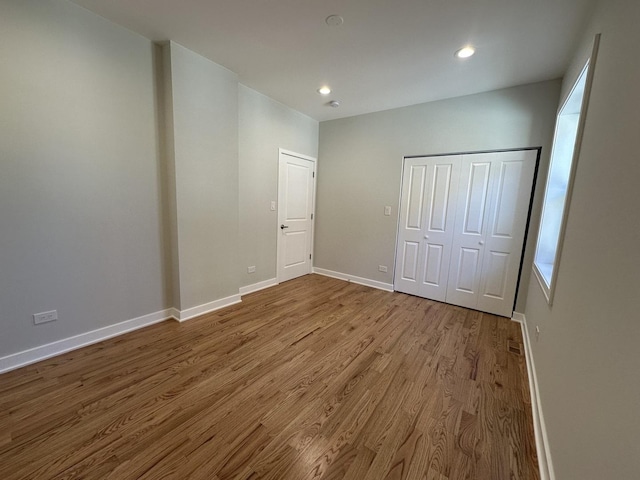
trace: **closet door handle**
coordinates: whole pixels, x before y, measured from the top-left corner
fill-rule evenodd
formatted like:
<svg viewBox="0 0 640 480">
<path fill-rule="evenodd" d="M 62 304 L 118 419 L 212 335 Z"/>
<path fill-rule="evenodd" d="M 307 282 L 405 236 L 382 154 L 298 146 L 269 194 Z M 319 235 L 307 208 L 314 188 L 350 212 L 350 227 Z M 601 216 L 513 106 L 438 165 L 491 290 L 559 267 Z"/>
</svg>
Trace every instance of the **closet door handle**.
<svg viewBox="0 0 640 480">
<path fill-rule="evenodd" d="M 287 228 L 288 228 L 290 227 L 283 224 L 281 224 L 280 228 L 283 230 Z"/>
<path fill-rule="evenodd" d="M 480 244 L 478 245 L 482 245 L 480 246 L 484 245 L 484 240 L 483 242 L 482 240 L 478 242 Z"/>
</svg>

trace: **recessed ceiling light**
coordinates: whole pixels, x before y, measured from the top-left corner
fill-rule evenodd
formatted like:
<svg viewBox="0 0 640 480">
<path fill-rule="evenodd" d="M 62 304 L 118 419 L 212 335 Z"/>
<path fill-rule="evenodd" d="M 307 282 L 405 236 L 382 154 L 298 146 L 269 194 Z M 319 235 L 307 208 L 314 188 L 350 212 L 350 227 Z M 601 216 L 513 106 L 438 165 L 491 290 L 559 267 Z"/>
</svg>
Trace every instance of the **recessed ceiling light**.
<svg viewBox="0 0 640 480">
<path fill-rule="evenodd" d="M 331 93 L 331 89 L 327 86 L 322 86 L 322 87 L 318 89 L 318 93 L 319 93 L 322 95 L 327 95 Z"/>
<path fill-rule="evenodd" d="M 471 46 L 466 46 L 462 48 L 455 52 L 455 57 L 463 59 L 466 58 L 471 57 L 475 52 L 475 48 Z"/>
<path fill-rule="evenodd" d="M 343 24 L 344 20 L 340 15 L 329 15 L 325 20 L 326 24 L 333 27 L 341 26 Z"/>
</svg>

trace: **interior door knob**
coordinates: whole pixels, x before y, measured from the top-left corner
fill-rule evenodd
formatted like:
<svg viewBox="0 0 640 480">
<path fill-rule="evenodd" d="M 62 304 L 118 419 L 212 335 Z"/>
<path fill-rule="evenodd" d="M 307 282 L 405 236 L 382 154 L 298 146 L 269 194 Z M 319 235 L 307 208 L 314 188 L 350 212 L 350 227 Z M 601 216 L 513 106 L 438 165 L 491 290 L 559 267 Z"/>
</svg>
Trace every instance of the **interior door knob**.
<svg viewBox="0 0 640 480">
<path fill-rule="evenodd" d="M 479 241 L 479 243 L 478 241 L 479 245 L 484 245 L 484 241 Z"/>
<path fill-rule="evenodd" d="M 429 236 L 428 235 L 424 235 L 424 239 L 429 239 Z"/>
<path fill-rule="evenodd" d="M 283 224 L 281 224 L 280 228 L 283 230 L 287 228 L 288 228 L 290 227 Z"/>
</svg>

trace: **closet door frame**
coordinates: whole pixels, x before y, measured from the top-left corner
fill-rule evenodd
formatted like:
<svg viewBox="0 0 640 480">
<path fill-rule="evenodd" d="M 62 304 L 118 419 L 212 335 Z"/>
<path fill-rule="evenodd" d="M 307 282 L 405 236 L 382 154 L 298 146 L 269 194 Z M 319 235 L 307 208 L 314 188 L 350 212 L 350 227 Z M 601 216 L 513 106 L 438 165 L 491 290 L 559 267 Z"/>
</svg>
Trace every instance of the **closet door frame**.
<svg viewBox="0 0 640 480">
<path fill-rule="evenodd" d="M 503 149 L 447 153 L 435 154 L 411 155 L 403 157 L 399 199 L 398 220 L 396 236 L 396 242 L 394 270 L 394 290 L 401 291 L 396 289 L 396 276 L 399 266 L 398 258 L 399 259 L 401 219 L 403 205 L 402 203 L 404 191 L 405 168 L 407 164 L 407 160 L 426 158 L 449 157 L 482 154 L 497 154 L 507 152 L 536 151 L 535 163 L 529 198 L 521 249 L 514 295 L 511 311 L 515 310 L 515 306 L 517 302 L 521 281 L 527 241 L 530 227 L 532 210 L 542 147 L 524 147 L 522 148 Z M 416 295 L 421 295 L 417 292 L 404 292 Z M 492 205 L 486 205 L 485 209 L 492 208 Z M 441 302 L 447 300 L 437 299 Z"/>
</svg>

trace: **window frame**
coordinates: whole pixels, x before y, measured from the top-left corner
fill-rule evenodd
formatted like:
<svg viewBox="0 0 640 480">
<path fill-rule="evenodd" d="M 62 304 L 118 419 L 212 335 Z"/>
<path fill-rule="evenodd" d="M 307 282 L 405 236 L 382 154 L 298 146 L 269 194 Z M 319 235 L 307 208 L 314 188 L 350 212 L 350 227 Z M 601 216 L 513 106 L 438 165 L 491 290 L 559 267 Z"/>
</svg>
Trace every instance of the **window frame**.
<svg viewBox="0 0 640 480">
<path fill-rule="evenodd" d="M 573 190 L 578 161 L 580 155 L 589 102 L 591 93 L 600 38 L 600 34 L 596 34 L 594 41 L 591 56 L 587 59 L 557 114 L 549 168 L 546 181 L 539 227 L 533 264 L 533 271 L 549 306 L 552 306 L 562 253 L 567 223 Z M 561 117 L 565 109 L 584 74 L 586 69 L 586 78 L 575 138 L 564 203 L 559 227 L 559 231 L 552 266 L 551 276 L 548 282 L 537 260 L 542 237 L 541 235 L 547 203 L 548 191 L 553 170 L 554 155 L 556 151 L 556 144 Z"/>
</svg>

